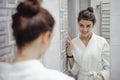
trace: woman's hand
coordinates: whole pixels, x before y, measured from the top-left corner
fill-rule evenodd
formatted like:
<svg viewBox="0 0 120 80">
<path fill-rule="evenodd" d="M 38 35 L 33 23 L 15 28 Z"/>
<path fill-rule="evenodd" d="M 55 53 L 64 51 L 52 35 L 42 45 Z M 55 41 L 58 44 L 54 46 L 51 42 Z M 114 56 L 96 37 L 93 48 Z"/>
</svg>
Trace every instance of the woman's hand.
<svg viewBox="0 0 120 80">
<path fill-rule="evenodd" d="M 103 76 L 97 76 L 97 79 L 95 80 L 104 80 Z"/>
<path fill-rule="evenodd" d="M 67 56 L 73 56 L 72 51 L 72 41 L 69 35 L 67 39 L 66 52 Z"/>
<path fill-rule="evenodd" d="M 3 56 L 1 60 L 2 60 L 2 62 L 10 63 L 9 62 L 8 56 L 4 55 L 6 56 Z"/>
</svg>

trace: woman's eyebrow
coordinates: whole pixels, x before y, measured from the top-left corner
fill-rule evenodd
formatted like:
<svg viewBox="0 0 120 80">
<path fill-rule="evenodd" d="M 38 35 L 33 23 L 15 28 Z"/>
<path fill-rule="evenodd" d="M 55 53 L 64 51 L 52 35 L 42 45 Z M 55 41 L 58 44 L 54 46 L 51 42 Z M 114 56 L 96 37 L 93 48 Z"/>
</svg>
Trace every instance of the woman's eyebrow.
<svg viewBox="0 0 120 80">
<path fill-rule="evenodd" d="M 92 24 L 88 24 L 86 25 L 90 25 Z"/>
</svg>

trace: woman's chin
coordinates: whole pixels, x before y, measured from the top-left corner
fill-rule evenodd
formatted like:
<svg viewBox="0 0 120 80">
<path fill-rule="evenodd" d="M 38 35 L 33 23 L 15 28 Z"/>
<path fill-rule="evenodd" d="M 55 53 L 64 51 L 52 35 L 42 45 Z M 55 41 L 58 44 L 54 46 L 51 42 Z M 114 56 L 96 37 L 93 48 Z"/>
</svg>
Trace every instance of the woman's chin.
<svg viewBox="0 0 120 80">
<path fill-rule="evenodd" d="M 89 35 L 87 34 L 82 34 L 83 37 L 87 37 Z"/>
</svg>

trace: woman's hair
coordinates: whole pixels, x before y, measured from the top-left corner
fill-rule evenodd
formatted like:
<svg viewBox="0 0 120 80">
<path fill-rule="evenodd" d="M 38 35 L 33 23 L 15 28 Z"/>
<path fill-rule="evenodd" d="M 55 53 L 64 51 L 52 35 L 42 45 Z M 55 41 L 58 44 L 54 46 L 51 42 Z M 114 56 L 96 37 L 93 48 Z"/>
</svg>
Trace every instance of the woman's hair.
<svg viewBox="0 0 120 80">
<path fill-rule="evenodd" d="M 17 7 L 17 11 L 12 17 L 12 22 L 13 20 L 12 24 L 13 34 L 15 38 L 17 46 L 20 48 L 24 46 L 25 44 L 30 42 L 36 39 L 40 36 L 40 34 L 47 31 L 51 31 L 52 32 L 54 25 L 55 22 L 54 19 L 50 13 L 45 9 L 41 7 L 40 8 L 40 4 L 38 0 L 25 0 L 25 1 L 20 3 Z"/>
<path fill-rule="evenodd" d="M 79 12 L 78 18 L 78 22 L 81 20 L 88 20 L 93 22 L 94 25 L 96 21 L 96 20 L 93 9 L 92 7 L 88 7 L 88 8 Z"/>
</svg>

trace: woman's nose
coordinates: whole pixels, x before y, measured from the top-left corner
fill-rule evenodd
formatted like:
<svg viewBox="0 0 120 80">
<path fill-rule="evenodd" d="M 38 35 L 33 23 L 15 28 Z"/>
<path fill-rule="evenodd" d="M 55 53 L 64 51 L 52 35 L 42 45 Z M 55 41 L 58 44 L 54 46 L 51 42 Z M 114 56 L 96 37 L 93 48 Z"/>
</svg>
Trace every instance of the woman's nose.
<svg viewBox="0 0 120 80">
<path fill-rule="evenodd" d="M 85 27 L 84 26 L 83 31 L 87 31 L 87 28 Z"/>
</svg>

